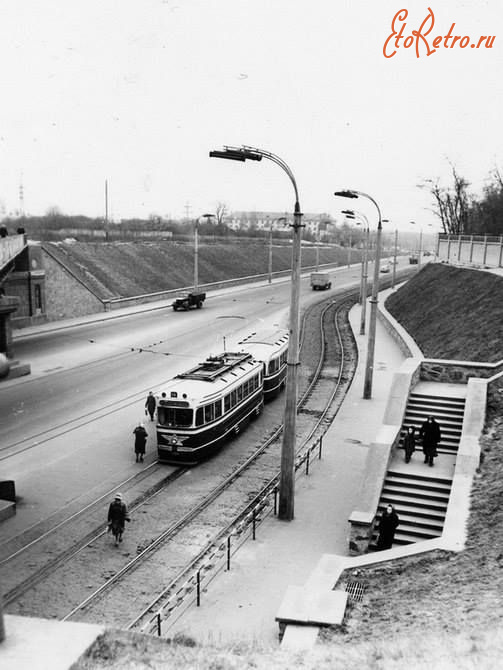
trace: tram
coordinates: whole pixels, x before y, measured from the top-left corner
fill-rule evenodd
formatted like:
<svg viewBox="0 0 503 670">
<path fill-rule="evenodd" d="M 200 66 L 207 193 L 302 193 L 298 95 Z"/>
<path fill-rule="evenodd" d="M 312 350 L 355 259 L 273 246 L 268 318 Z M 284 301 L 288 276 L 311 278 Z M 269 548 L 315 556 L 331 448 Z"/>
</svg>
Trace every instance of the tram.
<svg viewBox="0 0 503 670">
<path fill-rule="evenodd" d="M 157 412 L 157 436 L 159 460 L 172 463 L 195 464 L 213 454 L 230 437 L 237 434 L 253 416 L 259 416 L 263 406 L 263 364 L 247 352 L 225 352 L 208 359 L 185 373 L 179 374 L 164 387 L 165 396 L 159 400 Z"/>
<path fill-rule="evenodd" d="M 264 401 L 272 399 L 281 391 L 285 384 L 288 343 L 288 330 L 275 330 L 259 336 L 255 333 L 242 340 L 238 345 L 242 350 L 210 356 L 202 363 L 172 379 L 163 389 L 157 407 L 157 444 L 159 461 L 187 465 L 193 465 L 215 453 L 225 441 L 238 434 L 250 420 L 261 413 Z"/>
</svg>

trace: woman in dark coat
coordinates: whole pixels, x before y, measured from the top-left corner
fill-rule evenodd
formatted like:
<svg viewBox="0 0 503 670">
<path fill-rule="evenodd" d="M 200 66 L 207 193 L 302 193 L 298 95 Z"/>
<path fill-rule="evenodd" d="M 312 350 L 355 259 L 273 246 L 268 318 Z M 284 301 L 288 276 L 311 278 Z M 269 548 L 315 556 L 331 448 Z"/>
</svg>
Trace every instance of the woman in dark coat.
<svg viewBox="0 0 503 670">
<path fill-rule="evenodd" d="M 134 429 L 133 433 L 135 436 L 135 445 L 134 445 L 136 457 L 136 462 L 143 462 L 144 458 L 147 437 L 148 435 L 146 431 L 143 423 L 139 423 L 137 427 Z"/>
<path fill-rule="evenodd" d="M 437 453 L 437 448 L 441 438 L 441 433 L 440 428 L 433 416 L 429 416 L 427 420 L 422 425 L 420 431 L 420 436 L 422 439 L 422 446 L 425 457 L 425 463 L 428 463 L 431 468 L 434 465 L 433 460 Z"/>
<path fill-rule="evenodd" d="M 122 542 L 122 536 L 124 531 L 125 521 L 130 521 L 127 505 L 123 500 L 121 494 L 117 493 L 115 496 L 114 501 L 110 504 L 108 512 L 108 530 L 114 534 L 115 540 L 115 545 L 118 546 L 119 542 Z"/>
<path fill-rule="evenodd" d="M 145 413 L 150 415 L 150 420 L 153 421 L 154 419 L 154 415 L 156 407 L 156 399 L 152 392 L 150 391 L 147 397 L 145 404 L 146 411 Z"/>
<path fill-rule="evenodd" d="M 390 549 L 392 546 L 396 529 L 399 524 L 399 518 L 394 510 L 393 505 L 389 504 L 383 512 L 380 519 L 378 527 L 379 535 L 377 544 L 377 548 L 380 550 Z"/>
<path fill-rule="evenodd" d="M 411 425 L 408 429 L 403 441 L 403 445 L 405 453 L 405 462 L 407 463 L 410 461 L 411 457 L 415 450 L 415 427 Z"/>
</svg>

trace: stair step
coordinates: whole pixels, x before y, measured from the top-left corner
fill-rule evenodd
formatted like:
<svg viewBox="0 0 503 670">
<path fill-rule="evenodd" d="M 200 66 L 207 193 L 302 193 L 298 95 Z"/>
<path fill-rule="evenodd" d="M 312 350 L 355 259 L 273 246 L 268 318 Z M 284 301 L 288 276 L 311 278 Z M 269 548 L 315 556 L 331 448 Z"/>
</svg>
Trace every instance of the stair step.
<svg viewBox="0 0 503 670">
<path fill-rule="evenodd" d="M 436 495 L 430 492 L 422 495 L 419 491 L 406 491 L 401 487 L 396 487 L 385 485 L 383 488 L 381 495 L 381 500 L 393 503 L 393 496 L 398 501 L 410 504 L 416 504 L 422 506 L 435 505 L 437 509 L 445 509 L 448 503 L 449 498 L 449 494 L 445 495 Z"/>
<path fill-rule="evenodd" d="M 438 414 L 456 417 L 463 415 L 465 407 L 463 406 L 458 407 L 442 405 L 426 405 L 410 399 L 408 400 L 407 407 L 427 416 L 434 415 Z"/>
<path fill-rule="evenodd" d="M 394 477 L 398 477 L 410 480 L 410 479 L 428 482 L 434 481 L 435 483 L 439 483 L 444 484 L 449 486 L 449 489 L 452 485 L 452 479 L 439 477 L 435 477 L 426 475 L 417 475 L 417 474 L 392 470 L 387 470 L 387 476 Z"/>
<path fill-rule="evenodd" d="M 409 394 L 409 398 L 420 401 L 428 402 L 432 403 L 443 402 L 455 405 L 464 405 L 466 402 L 466 398 L 462 397 L 446 396 L 442 395 L 440 396 L 436 396 L 425 394 L 421 394 L 413 391 Z"/>
<path fill-rule="evenodd" d="M 446 417 L 438 420 L 439 425 L 442 433 L 451 431 L 452 432 L 462 431 L 462 417 L 456 418 L 457 417 L 451 418 Z M 422 415 L 414 411 L 407 407 L 404 417 L 404 422 L 408 422 L 414 424 L 419 429 L 426 419 L 428 415 Z"/>
<path fill-rule="evenodd" d="M 397 531 L 409 528 L 414 528 L 421 529 L 426 532 L 441 533 L 444 525 L 444 518 L 439 518 L 437 521 L 418 516 L 404 514 L 403 512 L 399 514 L 397 508 L 395 508 L 399 517 L 400 521 Z"/>
<path fill-rule="evenodd" d="M 419 507 L 415 504 L 408 504 L 396 502 L 392 503 L 395 510 L 399 517 L 403 515 L 411 515 L 409 516 L 419 515 L 425 519 L 437 520 L 442 523 L 445 519 L 446 507 L 439 509 L 427 509 L 423 506 Z M 385 509 L 387 503 L 381 502 L 380 500 L 378 510 Z"/>
<path fill-rule="evenodd" d="M 397 546 L 401 546 L 440 537 L 442 533 L 437 534 L 435 533 L 424 533 L 416 532 L 412 530 L 408 532 L 400 532 L 400 526 L 394 535 L 393 547 Z M 369 551 L 377 551 L 377 541 L 378 535 L 375 533 L 369 545 Z"/>
<path fill-rule="evenodd" d="M 402 482 L 385 481 L 383 487 L 382 492 L 387 495 L 394 493 L 401 495 L 404 495 L 421 500 L 433 500 L 437 502 L 444 502 L 447 504 L 449 498 L 450 492 L 449 490 L 441 489 L 432 489 L 426 490 L 421 488 L 417 488 L 404 486 Z"/>
<path fill-rule="evenodd" d="M 404 533 L 399 533 L 397 528 L 394 540 L 394 544 L 403 545 L 410 544 L 430 539 L 434 539 L 441 536 L 442 533 L 438 534 L 418 533 L 414 532 Z"/>
<path fill-rule="evenodd" d="M 445 513 L 448 503 L 445 499 L 439 500 L 425 499 L 419 498 L 416 496 L 410 496 L 405 493 L 391 492 L 382 492 L 379 504 L 392 504 L 395 506 L 407 505 L 419 509 L 439 511 Z"/>
<path fill-rule="evenodd" d="M 391 478 L 386 478 L 384 482 L 383 489 L 390 489 L 390 487 L 412 495 L 416 494 L 423 495 L 427 497 L 431 494 L 448 497 L 450 494 L 451 486 L 440 483 L 438 486 L 433 483 L 427 484 L 424 482 L 415 482 L 412 480 L 407 480 L 395 477 Z"/>
<path fill-rule="evenodd" d="M 454 409 L 458 409 L 464 407 L 466 403 L 465 399 L 453 400 L 447 398 L 441 397 L 433 397 L 429 398 L 413 394 L 409 394 L 408 400 L 417 404 L 427 406 L 437 406 L 448 407 Z"/>
</svg>

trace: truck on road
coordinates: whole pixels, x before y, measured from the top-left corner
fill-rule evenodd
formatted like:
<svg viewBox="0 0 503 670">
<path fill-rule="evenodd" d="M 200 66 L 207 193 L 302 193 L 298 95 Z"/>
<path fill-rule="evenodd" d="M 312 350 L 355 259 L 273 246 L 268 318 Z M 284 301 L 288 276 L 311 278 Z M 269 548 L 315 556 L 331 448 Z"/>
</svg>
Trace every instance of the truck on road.
<svg viewBox="0 0 503 670">
<path fill-rule="evenodd" d="M 312 290 L 323 290 L 330 289 L 332 284 L 331 283 L 330 276 L 328 272 L 313 272 L 310 276 L 310 282 Z"/>
<path fill-rule="evenodd" d="M 200 292 L 188 292 L 176 297 L 172 304 L 173 311 L 183 310 L 187 310 L 193 307 L 201 308 L 206 297 L 206 293 Z"/>
</svg>

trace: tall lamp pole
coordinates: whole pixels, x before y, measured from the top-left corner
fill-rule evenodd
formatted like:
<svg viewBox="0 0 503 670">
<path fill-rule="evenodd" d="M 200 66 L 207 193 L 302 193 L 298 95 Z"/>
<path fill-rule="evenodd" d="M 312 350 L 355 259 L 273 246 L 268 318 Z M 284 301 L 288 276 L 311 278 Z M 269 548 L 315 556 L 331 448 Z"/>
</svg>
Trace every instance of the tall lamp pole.
<svg viewBox="0 0 503 670">
<path fill-rule="evenodd" d="M 213 214 L 205 214 L 200 217 L 194 221 L 194 292 L 197 292 L 198 288 L 198 227 L 200 218 L 205 218 L 208 222 L 211 218 L 215 218 Z"/>
<path fill-rule="evenodd" d="M 273 229 L 274 223 L 278 223 L 281 221 L 286 221 L 286 217 L 281 217 L 272 220 L 270 224 L 269 235 L 269 240 L 268 263 L 268 283 L 271 284 L 272 282 L 272 278 L 273 244 Z"/>
<path fill-rule="evenodd" d="M 370 200 L 375 206 L 378 212 L 378 223 L 376 239 L 376 248 L 374 266 L 374 274 L 372 288 L 372 296 L 370 300 L 371 307 L 367 353 L 367 358 L 365 372 L 363 399 L 370 399 L 372 396 L 372 387 L 374 360 L 378 299 L 379 283 L 379 273 L 381 246 L 382 228 L 382 221 L 380 209 L 376 201 L 369 194 L 354 190 L 344 190 L 342 191 L 336 191 L 333 195 L 348 198 L 355 198 L 364 197 Z"/>
<path fill-rule="evenodd" d="M 265 158 L 275 163 L 285 171 L 291 181 L 295 194 L 294 214 L 293 221 L 292 269 L 290 311 L 290 333 L 287 360 L 286 396 L 281 461 L 280 484 L 278 514 L 279 519 L 291 521 L 294 517 L 295 451 L 296 433 L 297 392 L 299 357 L 300 290 L 302 215 L 300 207 L 297 185 L 291 169 L 280 157 L 264 150 L 244 145 L 240 147 L 233 147 L 225 146 L 223 150 L 210 151 L 209 156 L 239 161 L 253 160 L 259 161 Z"/>
<path fill-rule="evenodd" d="M 105 218 L 104 222 L 105 226 L 105 240 L 108 241 L 109 239 L 109 231 L 108 210 L 108 181 L 106 178 L 105 183 Z"/>
<path fill-rule="evenodd" d="M 395 288 L 396 276 L 397 254 L 398 248 L 398 229 L 395 229 L 394 238 L 394 259 L 392 275 L 392 289 L 394 289 Z"/>
<path fill-rule="evenodd" d="M 361 221 L 357 221 L 355 225 L 360 225 L 360 223 L 364 223 L 363 247 L 363 252 L 361 262 L 361 270 L 360 293 L 359 302 L 361 306 L 360 335 L 365 335 L 366 319 L 367 290 L 368 266 L 370 235 L 368 219 L 363 213 L 352 210 L 342 210 L 342 213 L 345 214 L 347 218 L 355 219 L 357 214 L 361 219 Z"/>
</svg>

